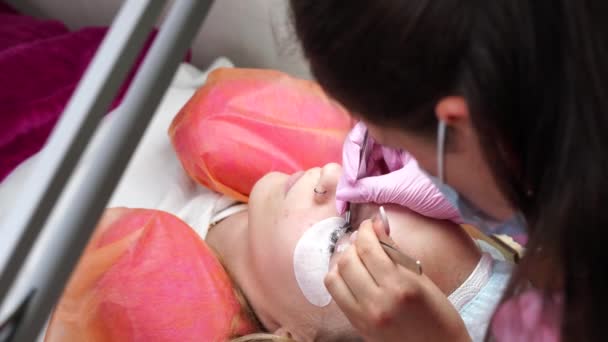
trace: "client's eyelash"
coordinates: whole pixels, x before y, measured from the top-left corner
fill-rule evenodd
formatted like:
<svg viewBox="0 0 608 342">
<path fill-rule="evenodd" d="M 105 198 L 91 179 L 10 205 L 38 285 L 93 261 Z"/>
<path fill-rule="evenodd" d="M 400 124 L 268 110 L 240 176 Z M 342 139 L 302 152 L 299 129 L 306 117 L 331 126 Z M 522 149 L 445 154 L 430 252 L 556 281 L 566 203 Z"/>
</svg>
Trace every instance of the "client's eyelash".
<svg viewBox="0 0 608 342">
<path fill-rule="evenodd" d="M 343 235 L 352 231 L 352 226 L 347 223 L 344 223 L 346 224 L 342 226 L 333 231 L 330 237 L 329 251 L 332 255 L 335 251 L 335 249 L 337 242 Z"/>
</svg>

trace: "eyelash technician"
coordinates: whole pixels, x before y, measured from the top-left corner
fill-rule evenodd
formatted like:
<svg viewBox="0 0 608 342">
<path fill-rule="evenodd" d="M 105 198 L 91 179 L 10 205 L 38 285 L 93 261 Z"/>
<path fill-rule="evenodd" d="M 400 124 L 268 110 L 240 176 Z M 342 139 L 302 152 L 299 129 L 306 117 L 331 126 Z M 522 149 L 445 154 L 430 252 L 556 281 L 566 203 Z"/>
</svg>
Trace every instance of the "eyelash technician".
<svg viewBox="0 0 608 342">
<path fill-rule="evenodd" d="M 487 233 L 527 234 L 527 247 L 488 329 L 486 339 L 500 341 L 575 341 L 602 340 L 605 333 L 604 309 L 608 307 L 606 267 L 608 260 L 606 251 L 608 216 L 605 212 L 608 197 L 608 2 L 597 0 L 502 0 L 488 1 L 456 0 L 369 0 L 338 1 L 290 0 L 295 29 L 316 80 L 363 122 L 374 140 L 384 146 L 377 149 L 388 175 L 357 179 L 347 164 L 338 191 L 338 209 L 346 210 L 344 203 L 370 201 L 411 205 L 410 197 L 420 199 L 425 190 L 408 187 L 406 163 L 393 163 L 409 153 L 458 212 L 463 222 L 472 223 Z M 357 246 L 366 244 L 360 232 L 356 245 L 358 254 L 350 253 L 349 269 L 333 269 L 325 280 L 329 292 L 357 330 L 369 341 L 454 341 L 470 339 L 457 315 L 439 305 L 432 288 L 422 275 L 388 267 L 382 249 L 369 247 L 364 254 Z M 356 149 L 357 141 L 346 141 L 344 154 Z M 367 220 L 358 230 L 376 228 Z"/>
</svg>

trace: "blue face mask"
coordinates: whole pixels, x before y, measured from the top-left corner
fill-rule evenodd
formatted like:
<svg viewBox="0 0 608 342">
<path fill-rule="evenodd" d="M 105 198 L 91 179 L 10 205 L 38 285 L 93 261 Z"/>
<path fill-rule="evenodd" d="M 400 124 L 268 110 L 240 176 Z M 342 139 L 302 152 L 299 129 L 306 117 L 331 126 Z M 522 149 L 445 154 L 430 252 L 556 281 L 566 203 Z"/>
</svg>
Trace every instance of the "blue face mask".
<svg viewBox="0 0 608 342">
<path fill-rule="evenodd" d="M 446 125 L 444 121 L 439 121 L 437 139 L 438 148 L 437 151 L 438 177 L 427 175 L 434 184 L 443 195 L 458 211 L 462 219 L 465 223 L 473 225 L 487 234 L 504 234 L 512 236 L 518 235 L 526 232 L 526 223 L 522 213 L 517 213 L 511 218 L 506 221 L 499 221 L 486 214 L 462 196 L 450 186 L 444 182 L 444 161 L 445 145 Z"/>
</svg>

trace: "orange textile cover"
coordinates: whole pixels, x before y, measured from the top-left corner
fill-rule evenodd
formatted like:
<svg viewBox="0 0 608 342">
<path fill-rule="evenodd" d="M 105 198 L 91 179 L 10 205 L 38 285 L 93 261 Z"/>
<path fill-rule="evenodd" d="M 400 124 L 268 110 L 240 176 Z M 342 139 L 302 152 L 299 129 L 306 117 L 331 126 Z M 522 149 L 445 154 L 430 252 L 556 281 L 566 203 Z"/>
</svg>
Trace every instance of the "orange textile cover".
<svg viewBox="0 0 608 342">
<path fill-rule="evenodd" d="M 185 170 L 191 177 L 202 185 L 245 202 L 255 182 L 270 171 L 291 173 L 332 162 L 341 162 L 341 152 L 344 139 L 354 124 L 347 112 L 338 104 L 329 98 L 316 83 L 291 77 L 286 74 L 273 70 L 224 68 L 213 71 L 204 86 L 199 89 L 173 120 L 169 132 L 175 150 Z"/>
<path fill-rule="evenodd" d="M 225 341 L 231 337 L 253 332 L 255 328 L 253 323 L 244 312 L 236 296 L 229 276 L 205 242 L 186 224 L 171 214 L 155 210 L 118 208 L 106 211 L 83 254 L 51 318 L 45 341 Z"/>
</svg>

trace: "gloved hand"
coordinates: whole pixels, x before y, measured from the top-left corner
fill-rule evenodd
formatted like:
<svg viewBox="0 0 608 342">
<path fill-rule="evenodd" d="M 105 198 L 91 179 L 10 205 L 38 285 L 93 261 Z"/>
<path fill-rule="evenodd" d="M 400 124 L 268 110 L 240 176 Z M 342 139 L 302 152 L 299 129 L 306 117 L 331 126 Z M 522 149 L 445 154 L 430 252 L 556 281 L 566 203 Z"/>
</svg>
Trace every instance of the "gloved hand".
<svg viewBox="0 0 608 342">
<path fill-rule="evenodd" d="M 366 129 L 363 123 L 359 122 L 352 130 L 346 139 L 343 149 L 343 175 L 338 183 L 336 195 L 337 209 L 342 214 L 346 209 L 346 202 L 361 203 L 367 203 L 371 202 L 381 204 L 391 203 L 403 206 L 422 215 L 438 219 L 446 219 L 461 223 L 458 211 L 449 203 L 426 175 L 420 169 L 417 162 L 410 154 L 405 151 L 382 146 L 374 141 L 372 137 L 368 137 L 368 146 L 372 149 L 367 164 L 366 177 L 357 180 L 361 147 Z"/>
</svg>

